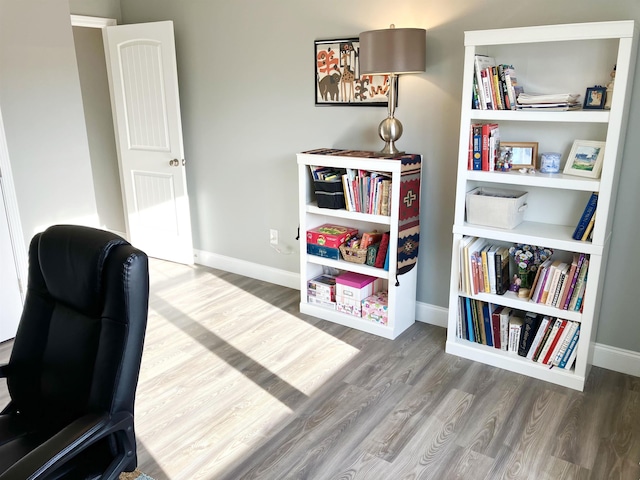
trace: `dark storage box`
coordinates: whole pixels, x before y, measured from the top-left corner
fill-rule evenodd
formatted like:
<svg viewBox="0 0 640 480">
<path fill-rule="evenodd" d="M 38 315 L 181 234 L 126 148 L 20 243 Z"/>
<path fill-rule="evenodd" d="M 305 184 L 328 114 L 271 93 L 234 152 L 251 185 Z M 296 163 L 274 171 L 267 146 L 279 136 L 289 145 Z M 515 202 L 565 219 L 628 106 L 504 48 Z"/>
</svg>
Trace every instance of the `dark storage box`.
<svg viewBox="0 0 640 480">
<path fill-rule="evenodd" d="M 345 209 L 345 200 L 342 180 L 330 181 L 326 181 L 314 180 L 315 188 L 315 194 L 318 207 L 322 208 L 337 209 Z"/>
</svg>

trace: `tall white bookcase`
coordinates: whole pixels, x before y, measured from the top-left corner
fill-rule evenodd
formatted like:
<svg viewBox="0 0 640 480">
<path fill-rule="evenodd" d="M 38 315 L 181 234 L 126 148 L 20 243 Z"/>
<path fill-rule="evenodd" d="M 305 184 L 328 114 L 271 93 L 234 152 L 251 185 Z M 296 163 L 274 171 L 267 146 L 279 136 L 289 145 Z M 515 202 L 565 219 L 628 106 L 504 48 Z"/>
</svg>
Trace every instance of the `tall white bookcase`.
<svg viewBox="0 0 640 480">
<path fill-rule="evenodd" d="M 634 21 L 604 22 L 540 26 L 464 32 L 465 49 L 461 120 L 458 153 L 455 215 L 453 233 L 448 328 L 446 352 L 582 391 L 592 362 L 610 237 L 615 197 L 623 151 L 631 89 L 637 53 L 638 30 Z M 501 295 L 481 293 L 470 297 L 489 303 L 580 322 L 581 326 L 575 366 L 568 370 L 536 363 L 523 357 L 458 337 L 456 328 L 459 314 L 459 298 L 466 296 L 459 287 L 461 242 L 464 236 L 482 237 L 505 245 L 519 243 L 548 247 L 560 254 L 584 253 L 591 256 L 582 312 L 563 310 L 523 300 L 511 292 Z M 501 141 L 539 143 L 539 152 L 552 151 L 563 153 L 561 170 L 575 139 L 606 141 L 602 172 L 599 179 L 557 174 L 473 171 L 468 169 L 469 130 L 472 123 L 499 123 Z M 616 65 L 616 76 L 610 110 L 587 110 L 552 112 L 473 109 L 472 104 L 474 57 L 477 53 L 494 57 L 497 63 L 514 65 L 519 85 L 528 93 L 579 93 L 583 99 L 587 87 L 605 84 L 609 79 L 609 73 Z M 472 225 L 465 221 L 465 193 L 477 187 L 495 187 L 528 191 L 528 204 L 523 223 L 510 230 Z M 596 218 L 591 241 L 575 241 L 571 236 L 592 191 L 599 194 Z"/>
<path fill-rule="evenodd" d="M 399 227 L 399 219 L 402 167 L 400 160 L 385 158 L 375 158 L 374 152 L 368 157 L 297 153 L 299 189 L 300 250 L 300 312 L 390 339 L 394 339 L 415 322 L 417 267 L 406 273 L 397 277 L 397 262 Z M 314 184 L 311 177 L 309 166 L 323 166 L 343 169 L 347 168 L 389 173 L 392 181 L 390 197 L 391 215 L 375 215 L 339 209 L 319 208 L 316 200 Z M 309 303 L 307 296 L 307 281 L 323 273 L 323 267 L 358 273 L 383 279 L 383 283 L 388 292 L 388 320 L 386 325 Z M 348 262 L 342 259 L 336 260 L 308 254 L 307 250 L 306 231 L 327 223 L 357 228 L 360 232 L 369 231 L 390 232 L 389 249 L 388 255 L 390 259 L 388 270 L 367 265 Z"/>
</svg>

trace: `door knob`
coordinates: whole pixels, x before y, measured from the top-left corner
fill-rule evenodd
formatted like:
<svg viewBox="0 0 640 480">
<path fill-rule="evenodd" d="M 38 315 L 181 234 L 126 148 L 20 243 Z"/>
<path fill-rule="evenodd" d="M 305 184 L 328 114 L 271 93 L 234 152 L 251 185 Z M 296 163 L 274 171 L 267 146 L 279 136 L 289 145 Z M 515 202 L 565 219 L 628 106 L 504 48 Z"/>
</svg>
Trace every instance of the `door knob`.
<svg viewBox="0 0 640 480">
<path fill-rule="evenodd" d="M 177 159 L 173 159 L 169 161 L 169 165 L 172 166 L 179 166 L 179 160 Z"/>
</svg>

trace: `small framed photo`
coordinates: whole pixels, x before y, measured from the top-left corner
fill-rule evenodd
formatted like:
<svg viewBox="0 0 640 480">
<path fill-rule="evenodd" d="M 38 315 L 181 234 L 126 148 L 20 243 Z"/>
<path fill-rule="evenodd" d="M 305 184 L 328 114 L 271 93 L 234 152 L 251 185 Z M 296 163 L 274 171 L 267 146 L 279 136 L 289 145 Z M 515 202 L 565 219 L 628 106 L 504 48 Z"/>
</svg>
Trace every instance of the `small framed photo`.
<svg viewBox="0 0 640 480">
<path fill-rule="evenodd" d="M 525 168 L 537 168 L 536 166 L 538 150 L 538 142 L 500 142 L 500 151 L 498 161 L 498 165 L 503 166 L 499 169 L 506 170 Z"/>
<path fill-rule="evenodd" d="M 601 86 L 597 86 L 593 87 L 587 88 L 584 102 L 583 109 L 604 109 L 606 100 L 606 88 Z"/>
<path fill-rule="evenodd" d="M 563 171 L 564 174 L 574 175 L 592 178 L 596 179 L 600 177 L 603 162 L 605 147 L 605 142 L 599 141 L 575 140 L 572 147 Z"/>
</svg>

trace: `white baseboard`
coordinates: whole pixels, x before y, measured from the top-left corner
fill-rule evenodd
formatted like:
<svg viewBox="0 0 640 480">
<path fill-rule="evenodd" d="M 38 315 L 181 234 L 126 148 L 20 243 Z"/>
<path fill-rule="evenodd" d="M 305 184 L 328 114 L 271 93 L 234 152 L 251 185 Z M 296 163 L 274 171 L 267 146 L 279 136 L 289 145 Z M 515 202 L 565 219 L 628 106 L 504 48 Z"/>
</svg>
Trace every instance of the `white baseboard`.
<svg viewBox="0 0 640 480">
<path fill-rule="evenodd" d="M 593 365 L 622 373 L 640 377 L 640 352 L 631 351 L 596 343 L 594 348 Z"/>
<path fill-rule="evenodd" d="M 194 249 L 194 262 L 208 267 L 218 269 L 275 284 L 299 290 L 300 283 L 299 274 L 254 263 L 208 252 Z"/>
<path fill-rule="evenodd" d="M 257 264 L 200 250 L 194 250 L 194 263 L 249 277 L 294 289 L 299 289 L 299 275 L 300 274 Z M 595 344 L 593 361 L 593 365 L 618 372 L 640 377 L 640 352 L 626 350 L 601 344 Z M 444 328 L 447 328 L 448 312 L 447 308 L 416 301 L 416 320 Z"/>
<path fill-rule="evenodd" d="M 445 328 L 447 328 L 448 318 L 448 308 L 445 308 L 421 302 L 416 302 L 416 320 L 422 322 Z"/>
</svg>

